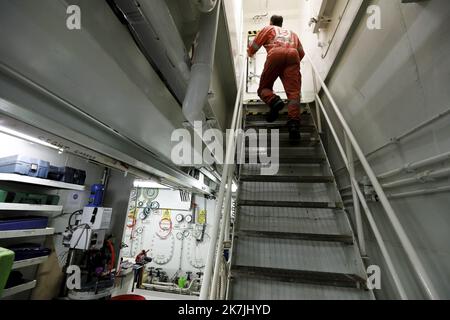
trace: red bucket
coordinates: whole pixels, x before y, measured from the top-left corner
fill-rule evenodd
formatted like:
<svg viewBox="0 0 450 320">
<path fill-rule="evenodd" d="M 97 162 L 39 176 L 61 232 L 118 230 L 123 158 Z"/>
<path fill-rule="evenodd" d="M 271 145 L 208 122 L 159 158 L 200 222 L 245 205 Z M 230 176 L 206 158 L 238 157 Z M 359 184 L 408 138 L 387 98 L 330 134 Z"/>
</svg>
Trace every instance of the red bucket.
<svg viewBox="0 0 450 320">
<path fill-rule="evenodd" d="M 116 296 L 110 299 L 113 301 L 144 301 L 146 300 L 145 297 L 138 295 L 134 295 L 131 294 L 127 295 L 122 295 Z"/>
</svg>

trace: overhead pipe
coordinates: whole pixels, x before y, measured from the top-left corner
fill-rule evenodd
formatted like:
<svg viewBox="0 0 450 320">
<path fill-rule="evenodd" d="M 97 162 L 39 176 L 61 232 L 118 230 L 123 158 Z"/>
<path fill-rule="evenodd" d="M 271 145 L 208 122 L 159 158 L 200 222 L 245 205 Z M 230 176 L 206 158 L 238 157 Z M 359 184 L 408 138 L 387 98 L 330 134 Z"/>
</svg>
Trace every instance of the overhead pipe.
<svg viewBox="0 0 450 320">
<path fill-rule="evenodd" d="M 183 113 L 188 121 L 193 125 L 195 121 L 202 121 L 204 124 L 206 120 L 203 109 L 206 104 L 209 92 L 212 76 L 215 52 L 218 28 L 220 8 L 220 3 L 211 12 L 202 14 L 200 20 L 200 26 L 198 38 L 198 44 L 195 53 L 191 70 L 191 77 L 183 104 Z"/>
</svg>

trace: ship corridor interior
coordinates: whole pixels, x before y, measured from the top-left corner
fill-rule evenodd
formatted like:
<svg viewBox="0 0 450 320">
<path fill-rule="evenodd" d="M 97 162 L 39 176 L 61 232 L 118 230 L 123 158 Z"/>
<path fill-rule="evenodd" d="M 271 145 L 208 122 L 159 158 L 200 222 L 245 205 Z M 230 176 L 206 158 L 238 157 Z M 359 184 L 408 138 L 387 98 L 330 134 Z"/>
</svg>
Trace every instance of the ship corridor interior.
<svg viewBox="0 0 450 320">
<path fill-rule="evenodd" d="M 0 305 L 9 300 L 450 300 L 450 23 L 450 1 L 441 0 L 0 0 Z"/>
</svg>

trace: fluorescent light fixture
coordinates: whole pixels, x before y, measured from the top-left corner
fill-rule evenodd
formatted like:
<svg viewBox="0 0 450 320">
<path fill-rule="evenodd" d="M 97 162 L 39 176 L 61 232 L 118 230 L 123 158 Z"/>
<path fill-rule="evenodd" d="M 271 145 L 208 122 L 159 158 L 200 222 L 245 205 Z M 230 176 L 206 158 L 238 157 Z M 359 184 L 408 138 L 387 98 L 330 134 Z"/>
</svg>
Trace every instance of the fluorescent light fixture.
<svg viewBox="0 0 450 320">
<path fill-rule="evenodd" d="M 36 138 L 20 132 L 1 126 L 0 127 L 0 132 L 7 134 L 11 136 L 25 140 L 30 142 L 39 144 L 53 149 L 58 151 L 60 154 L 63 153 L 64 149 L 58 147 L 44 141 L 40 140 Z"/>
<path fill-rule="evenodd" d="M 139 188 L 158 189 L 170 189 L 169 187 L 162 185 L 154 181 L 148 180 L 135 180 L 133 184 L 135 188 L 136 187 Z"/>
</svg>

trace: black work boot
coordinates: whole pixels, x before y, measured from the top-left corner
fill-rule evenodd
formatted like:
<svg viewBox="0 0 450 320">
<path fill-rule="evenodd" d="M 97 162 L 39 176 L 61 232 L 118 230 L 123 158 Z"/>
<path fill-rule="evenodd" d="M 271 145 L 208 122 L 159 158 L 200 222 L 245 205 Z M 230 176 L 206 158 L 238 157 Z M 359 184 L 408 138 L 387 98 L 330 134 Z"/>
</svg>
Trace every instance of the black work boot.
<svg viewBox="0 0 450 320">
<path fill-rule="evenodd" d="M 291 144 L 296 144 L 300 143 L 301 138 L 300 129 L 300 121 L 296 120 L 289 120 L 287 124 L 288 128 L 289 135 L 289 139 Z"/>
<path fill-rule="evenodd" d="M 270 104 L 270 110 L 266 118 L 267 122 L 272 123 L 276 121 L 278 119 L 279 113 L 284 107 L 285 105 L 283 101 L 279 98 L 278 97 L 275 101 Z"/>
</svg>

